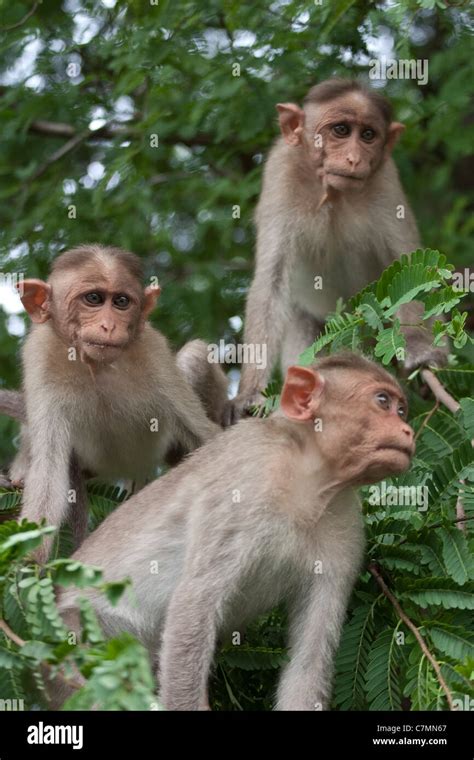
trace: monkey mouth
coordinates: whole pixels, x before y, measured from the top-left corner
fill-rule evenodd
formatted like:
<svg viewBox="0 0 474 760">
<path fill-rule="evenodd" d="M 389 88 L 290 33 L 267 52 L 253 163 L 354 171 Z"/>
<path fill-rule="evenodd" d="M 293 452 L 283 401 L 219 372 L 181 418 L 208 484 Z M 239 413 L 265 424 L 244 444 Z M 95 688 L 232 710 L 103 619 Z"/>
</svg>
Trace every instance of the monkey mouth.
<svg viewBox="0 0 474 760">
<path fill-rule="evenodd" d="M 326 173 L 330 176 L 335 176 L 357 181 L 363 181 L 366 177 L 361 175 L 348 174 L 336 171 L 329 171 Z"/>
<path fill-rule="evenodd" d="M 95 348 L 103 349 L 108 348 L 121 349 L 123 348 L 123 344 L 117 343 L 103 342 L 99 342 L 87 341 L 84 345 L 89 346 Z"/>
<path fill-rule="evenodd" d="M 410 458 L 414 455 L 414 448 L 409 446 L 389 445 L 382 445 L 377 447 L 377 450 L 388 450 L 401 452 Z"/>
</svg>

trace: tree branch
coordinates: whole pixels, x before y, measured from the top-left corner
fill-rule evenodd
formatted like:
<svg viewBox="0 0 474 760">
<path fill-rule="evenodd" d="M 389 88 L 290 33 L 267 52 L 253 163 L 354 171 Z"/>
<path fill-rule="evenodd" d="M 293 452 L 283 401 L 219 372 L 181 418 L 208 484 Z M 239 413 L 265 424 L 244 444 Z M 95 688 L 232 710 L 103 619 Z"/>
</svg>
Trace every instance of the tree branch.
<svg viewBox="0 0 474 760">
<path fill-rule="evenodd" d="M 21 26 L 32 16 L 33 16 L 42 0 L 36 0 L 33 6 L 19 21 L 7 26 L 0 27 L 0 31 L 4 32 L 5 31 L 11 31 Z"/>
<path fill-rule="evenodd" d="M 77 134 L 73 137 L 60 148 L 49 156 L 43 164 L 42 163 L 29 179 L 30 182 L 35 180 L 44 174 L 51 165 L 59 160 L 76 148 L 80 144 L 86 140 L 91 133 L 92 132 L 89 129 Z"/>
<path fill-rule="evenodd" d="M 8 625 L 5 620 L 0 618 L 0 628 L 8 638 L 21 648 L 27 643 L 17 635 Z M 61 680 L 68 686 L 77 690 L 81 689 L 83 685 L 73 679 L 69 679 L 60 672 L 56 670 L 55 674 L 55 678 L 59 678 Z M 41 665 L 45 670 L 52 671 L 53 669 L 49 663 L 42 661 Z"/>
<path fill-rule="evenodd" d="M 34 120 L 29 126 L 29 131 L 35 133 L 47 136 L 56 137 L 63 137 L 72 138 L 78 134 L 77 128 L 69 124 L 58 122 L 53 122 L 46 120 Z M 116 136 L 129 136 L 132 132 L 131 128 L 113 124 L 106 124 L 96 130 L 88 130 L 91 136 L 97 136 L 103 138 L 112 138 Z"/>
<path fill-rule="evenodd" d="M 432 371 L 426 368 L 421 370 L 421 376 L 425 383 L 428 385 L 438 402 L 442 403 L 454 414 L 461 408 L 459 403 L 450 395 Z M 463 503 L 460 495 L 459 494 L 456 505 L 456 513 L 459 524 L 459 529 L 463 531 L 466 530 L 462 519 L 466 517 Z M 462 480 L 460 484 L 464 484 Z"/>
<path fill-rule="evenodd" d="M 376 564 L 372 562 L 368 568 L 370 572 L 375 579 L 385 596 L 391 603 L 400 618 L 414 635 L 421 649 L 433 668 L 437 677 L 439 684 L 445 693 L 450 710 L 455 710 L 452 695 L 441 672 L 440 666 L 433 656 L 430 652 L 419 630 L 402 609 L 398 601 L 390 591 L 382 577 Z"/>
<path fill-rule="evenodd" d="M 441 403 L 443 403 L 452 413 L 456 413 L 460 408 L 460 404 L 446 391 L 444 387 L 431 370 L 425 368 L 421 370 L 421 377 L 431 390 L 436 399 Z"/>
</svg>

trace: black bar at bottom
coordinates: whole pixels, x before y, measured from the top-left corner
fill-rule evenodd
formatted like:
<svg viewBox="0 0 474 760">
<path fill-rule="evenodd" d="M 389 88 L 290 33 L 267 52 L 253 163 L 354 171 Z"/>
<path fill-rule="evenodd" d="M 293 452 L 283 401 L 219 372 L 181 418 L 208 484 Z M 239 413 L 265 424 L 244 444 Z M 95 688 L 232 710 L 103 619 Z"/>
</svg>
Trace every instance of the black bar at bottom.
<svg viewBox="0 0 474 760">
<path fill-rule="evenodd" d="M 356 712 L 266 713 L 261 712 L 231 713 L 215 712 L 193 713 L 145 712 L 32 712 L 0 712 L 0 760 L 15 760 L 25 757 L 95 757 L 99 754 L 107 759 L 110 753 L 119 757 L 130 754 L 132 760 L 185 752 L 227 755 L 238 751 L 241 759 L 244 753 L 263 752 L 267 758 L 274 752 L 290 754 L 292 758 L 306 754 L 316 760 L 344 756 L 348 753 L 374 758 L 419 758 L 452 758 L 456 760 L 472 760 L 474 753 L 473 730 L 474 712 L 361 713 Z"/>
</svg>

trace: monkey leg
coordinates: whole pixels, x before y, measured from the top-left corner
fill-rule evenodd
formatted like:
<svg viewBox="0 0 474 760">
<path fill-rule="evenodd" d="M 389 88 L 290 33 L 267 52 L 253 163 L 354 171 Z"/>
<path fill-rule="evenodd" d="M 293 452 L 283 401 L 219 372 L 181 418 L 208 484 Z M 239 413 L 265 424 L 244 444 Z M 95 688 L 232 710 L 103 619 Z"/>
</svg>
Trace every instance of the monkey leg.
<svg viewBox="0 0 474 760">
<path fill-rule="evenodd" d="M 178 353 L 176 358 L 177 364 L 203 405 L 207 415 L 211 420 L 219 424 L 221 421 L 222 411 L 227 400 L 227 378 L 220 365 L 208 362 L 208 345 L 200 339 L 187 342 Z"/>
<path fill-rule="evenodd" d="M 281 367 L 283 375 L 286 374 L 288 367 L 297 363 L 299 355 L 314 342 L 323 329 L 324 323 L 303 310 L 299 309 L 295 307 L 286 328 L 282 343 L 281 360 Z"/>
</svg>

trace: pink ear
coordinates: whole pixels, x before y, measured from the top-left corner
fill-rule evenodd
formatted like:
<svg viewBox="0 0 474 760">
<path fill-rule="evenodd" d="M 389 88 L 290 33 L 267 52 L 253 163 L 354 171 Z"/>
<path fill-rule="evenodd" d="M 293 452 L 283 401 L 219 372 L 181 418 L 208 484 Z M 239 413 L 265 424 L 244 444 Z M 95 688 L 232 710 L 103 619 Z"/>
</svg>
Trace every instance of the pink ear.
<svg viewBox="0 0 474 760">
<path fill-rule="evenodd" d="M 387 156 L 390 154 L 405 128 L 405 125 L 397 122 L 392 122 L 389 127 L 385 144 L 385 151 Z"/>
<path fill-rule="evenodd" d="M 296 366 L 292 366 L 288 369 L 280 401 L 280 406 L 285 415 L 290 419 L 303 421 L 313 419 L 324 385 L 324 378 L 317 372 L 311 368 Z"/>
<path fill-rule="evenodd" d="M 32 321 L 36 323 L 42 323 L 46 321 L 50 318 L 49 305 L 49 301 L 51 294 L 51 286 L 47 283 L 43 281 L 35 279 L 28 279 L 16 284 L 19 291 L 21 300 Z"/>
<path fill-rule="evenodd" d="M 300 145 L 304 127 L 305 115 L 304 110 L 292 103 L 280 103 L 276 105 L 279 115 L 280 130 L 287 144 L 293 146 Z"/>
<path fill-rule="evenodd" d="M 156 302 L 161 292 L 161 288 L 158 286 L 150 285 L 145 288 L 144 293 L 144 302 L 142 310 L 142 316 L 145 320 L 156 306 Z"/>
</svg>

